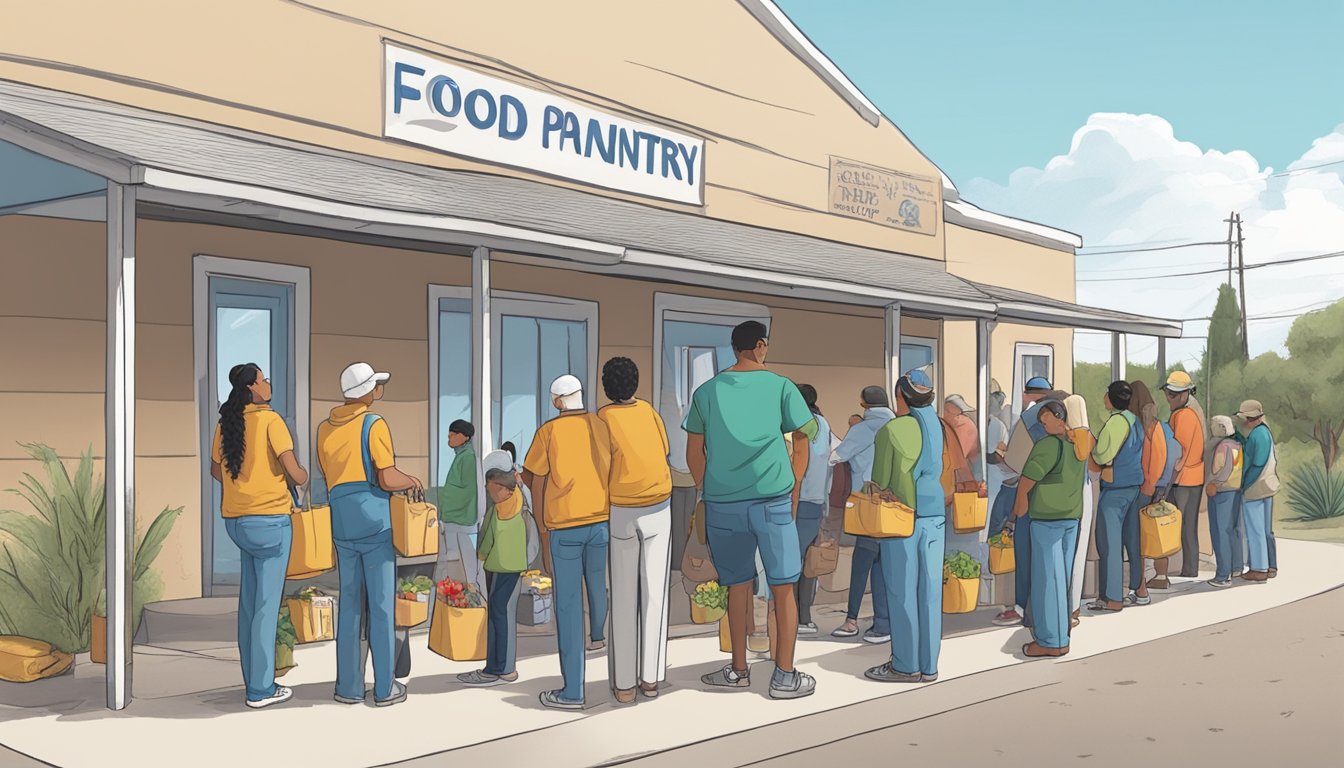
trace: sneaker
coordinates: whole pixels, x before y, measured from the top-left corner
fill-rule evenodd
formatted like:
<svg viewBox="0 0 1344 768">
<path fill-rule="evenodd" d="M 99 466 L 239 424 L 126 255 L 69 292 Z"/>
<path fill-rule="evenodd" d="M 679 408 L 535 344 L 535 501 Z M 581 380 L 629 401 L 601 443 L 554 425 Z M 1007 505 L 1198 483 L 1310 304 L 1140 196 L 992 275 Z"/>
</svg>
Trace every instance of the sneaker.
<svg viewBox="0 0 1344 768">
<path fill-rule="evenodd" d="M 504 675 L 493 675 L 482 670 L 478 670 L 458 675 L 457 678 L 462 684 L 473 687 L 490 687 L 515 682 L 518 678 L 517 672 Z"/>
<path fill-rule="evenodd" d="M 606 648 L 606 644 L 605 640 L 593 640 L 588 643 L 587 648 L 587 652 L 595 652 L 604 650 Z"/>
<path fill-rule="evenodd" d="M 1218 588 L 1226 588 L 1233 585 L 1231 578 L 1222 578 L 1224 579 L 1215 578 L 1207 582 L 1211 587 Z"/>
<path fill-rule="evenodd" d="M 852 638 L 859 635 L 859 630 L 856 624 L 851 624 L 847 622 L 832 632 L 830 636 L 838 638 Z"/>
<path fill-rule="evenodd" d="M 798 635 L 816 635 L 820 631 L 815 623 L 810 622 L 808 623 L 799 625 L 798 630 Z"/>
<path fill-rule="evenodd" d="M 863 642 L 870 644 L 879 645 L 890 641 L 890 632 L 885 633 L 881 633 L 873 629 L 869 629 L 863 636 Z"/>
<path fill-rule="evenodd" d="M 938 674 L 921 674 L 921 682 L 928 683 L 936 682 L 938 679 Z"/>
<path fill-rule="evenodd" d="M 379 699 L 375 701 L 375 707 L 387 707 L 406 701 L 408 694 L 408 690 L 406 686 L 399 682 L 393 681 L 393 687 L 390 695 L 384 699 Z"/>
<path fill-rule="evenodd" d="M 772 676 L 769 694 L 772 699 L 788 700 L 801 698 L 811 695 L 815 692 L 816 681 L 812 676 L 797 670 L 787 673 L 777 668 Z"/>
<path fill-rule="evenodd" d="M 1013 626 L 1020 625 L 1024 619 L 1015 609 L 1011 608 L 996 615 L 990 622 L 997 626 Z"/>
<path fill-rule="evenodd" d="M 889 662 L 865 671 L 865 677 L 874 681 L 890 683 L 917 683 L 922 681 L 924 676 L 918 673 L 904 673 L 894 670 Z"/>
<path fill-rule="evenodd" d="M 1135 592 L 1131 592 L 1124 598 L 1124 604 L 1127 606 L 1147 606 L 1151 604 L 1152 600 L 1150 595 L 1140 596 Z"/>
<path fill-rule="evenodd" d="M 731 663 L 721 669 L 709 674 L 703 675 L 701 679 L 704 684 L 715 687 L 726 687 L 745 688 L 750 687 L 750 670 L 740 673 L 732 668 Z"/>
<path fill-rule="evenodd" d="M 342 696 L 342 695 L 338 693 L 334 695 L 334 700 L 339 703 L 347 705 L 356 705 L 364 703 L 364 698 L 354 698 Z"/>
<path fill-rule="evenodd" d="M 569 710 L 582 710 L 585 704 L 581 701 L 570 701 L 561 697 L 562 690 L 554 690 L 552 691 L 545 691 L 539 694 L 539 701 L 545 707 L 554 709 Z"/>
<path fill-rule="evenodd" d="M 259 700 L 248 700 L 246 703 L 247 707 L 254 709 L 261 709 L 288 701 L 293 697 L 293 691 L 288 687 L 277 685 L 274 692 L 270 697 Z"/>
<path fill-rule="evenodd" d="M 1278 572 L 1278 568 L 1269 568 L 1267 572 L 1268 575 L 1267 578 L 1270 579 L 1276 578 Z"/>
</svg>

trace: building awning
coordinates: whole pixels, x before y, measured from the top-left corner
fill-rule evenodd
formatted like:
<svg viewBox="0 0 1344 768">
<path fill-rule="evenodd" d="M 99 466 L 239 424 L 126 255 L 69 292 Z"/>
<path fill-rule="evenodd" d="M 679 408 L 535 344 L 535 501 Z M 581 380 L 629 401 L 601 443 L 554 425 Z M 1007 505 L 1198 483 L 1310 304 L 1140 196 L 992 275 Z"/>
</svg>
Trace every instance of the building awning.
<svg viewBox="0 0 1344 768">
<path fill-rule="evenodd" d="M 1005 321 L 1027 324 L 1070 327 L 1080 329 L 1143 335 L 1165 338 L 1181 338 L 1183 325 L 1180 321 L 1146 317 L 1107 309 L 1087 307 L 1026 292 L 973 282 L 974 286 L 996 302 L 998 318 Z"/>
<path fill-rule="evenodd" d="M 143 184 L 140 200 L 190 208 L 225 210 L 230 213 L 314 224 L 319 216 L 325 224 L 381 234 L 549 256 L 573 257 L 615 265 L 626 260 L 653 268 L 692 270 L 702 264 L 706 276 L 769 277 L 774 281 L 850 296 L 857 303 L 879 306 L 896 302 L 911 310 L 963 317 L 992 317 L 994 304 L 976 289 L 946 271 L 939 261 L 677 212 L 528 180 L 416 165 L 322 148 L 269 136 L 16 83 L 0 82 L 0 124 L 10 128 L 1 137 L 49 154 L 53 148 L 64 150 L 60 159 L 126 183 Z"/>
</svg>

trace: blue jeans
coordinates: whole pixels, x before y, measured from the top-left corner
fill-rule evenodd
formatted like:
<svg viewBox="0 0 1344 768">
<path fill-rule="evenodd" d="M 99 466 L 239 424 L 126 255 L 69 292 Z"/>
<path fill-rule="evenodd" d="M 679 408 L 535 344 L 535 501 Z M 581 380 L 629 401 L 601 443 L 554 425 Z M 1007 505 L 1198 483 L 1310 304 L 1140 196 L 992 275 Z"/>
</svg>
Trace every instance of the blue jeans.
<svg viewBox="0 0 1344 768">
<path fill-rule="evenodd" d="M 809 547 L 813 544 L 819 535 L 825 510 L 825 504 L 800 501 L 795 525 L 797 530 L 800 552 L 804 555 Z M 812 577 L 800 576 L 796 592 L 800 626 L 811 623 L 811 607 L 815 597 L 818 578 Z"/>
<path fill-rule="evenodd" d="M 587 584 L 591 638 L 595 641 L 603 639 L 607 613 L 606 572 L 609 543 L 609 526 L 607 522 L 550 531 L 550 546 L 554 576 L 553 587 L 560 661 L 564 685 L 559 698 L 569 702 L 584 702 L 586 647 L 584 640 L 584 613 L 583 609 L 584 583 Z"/>
<path fill-rule="evenodd" d="M 488 613 L 487 657 L 484 673 L 499 676 L 510 674 L 515 671 L 516 655 L 516 618 L 520 573 L 496 573 L 487 571 Z"/>
<path fill-rule="evenodd" d="M 1265 572 L 1271 567 L 1269 543 L 1269 533 L 1271 524 L 1273 497 L 1257 500 L 1245 500 L 1243 506 L 1243 522 L 1247 536 L 1249 567 L 1251 571 Z"/>
<path fill-rule="evenodd" d="M 1079 520 L 1037 520 L 1032 523 L 1032 569 L 1033 573 L 1031 601 L 1034 621 L 1032 629 L 1037 644 L 1046 648 L 1063 648 L 1068 646 L 1071 614 L 1069 590 L 1078 538 Z"/>
<path fill-rule="evenodd" d="M 1209 528 L 1214 550 L 1216 567 L 1215 579 L 1222 580 L 1229 579 L 1233 574 L 1234 568 L 1241 559 L 1241 543 L 1237 534 L 1239 506 L 1239 491 L 1224 491 L 1217 493 L 1209 502 Z M 1236 572 L 1240 574 L 1240 568 L 1236 568 Z"/>
<path fill-rule="evenodd" d="M 1028 515 L 1016 519 L 1012 538 L 1015 554 L 1014 590 L 1017 606 L 1022 609 L 1023 626 L 1031 626 L 1030 605 L 1032 574 L 1031 564 L 1032 540 L 1032 521 Z"/>
<path fill-rule="evenodd" d="M 881 564 L 879 540 L 858 535 L 852 554 L 851 574 L 847 612 L 847 619 L 857 621 L 863 597 L 871 578 L 871 587 L 874 616 L 872 631 L 879 635 L 890 635 L 890 617 L 886 584 Z"/>
<path fill-rule="evenodd" d="M 1131 513 L 1137 514 L 1136 507 L 1141 488 L 1135 486 L 1122 488 L 1103 488 L 1100 495 L 1097 525 L 1097 545 L 1100 561 L 1098 570 L 1100 599 L 1110 602 L 1123 602 L 1125 585 L 1123 560 L 1124 536 L 1127 519 Z"/>
<path fill-rule="evenodd" d="M 775 586 L 795 583 L 800 579 L 802 566 L 791 496 L 785 494 L 774 498 L 727 502 L 706 501 L 706 531 L 707 541 L 720 583 L 729 587 L 752 582 L 757 575 L 756 560 L 758 552 L 769 584 Z"/>
<path fill-rule="evenodd" d="M 1123 547 L 1129 570 L 1128 589 L 1135 590 L 1145 583 L 1145 560 L 1142 554 L 1141 545 L 1141 531 L 1139 514 L 1141 510 L 1152 503 L 1152 496 L 1141 493 L 1134 502 L 1132 511 L 1125 516 L 1123 528 Z"/>
<path fill-rule="evenodd" d="M 906 538 L 880 539 L 881 564 L 886 582 L 891 586 L 887 599 L 891 622 L 892 669 L 900 673 L 937 675 L 942 629 L 942 576 L 945 545 L 945 519 L 939 517 L 916 517 L 913 535 Z"/>
<path fill-rule="evenodd" d="M 276 631 L 292 537 L 291 521 L 287 515 L 231 517 L 225 520 L 226 532 L 240 551 L 241 574 L 238 611 L 238 644 L 247 700 L 262 701 L 276 694 L 275 667 Z"/>
<path fill-rule="evenodd" d="M 390 530 L 364 539 L 352 540 L 335 539 L 339 578 L 336 649 L 337 657 L 336 694 L 345 698 L 361 700 L 365 697 L 364 683 L 365 663 L 360 634 L 363 627 L 366 634 L 374 671 L 374 694 L 377 699 L 387 699 L 392 693 L 395 656 L 395 551 Z M 333 498 L 333 517 L 338 513 L 338 499 Z"/>
</svg>

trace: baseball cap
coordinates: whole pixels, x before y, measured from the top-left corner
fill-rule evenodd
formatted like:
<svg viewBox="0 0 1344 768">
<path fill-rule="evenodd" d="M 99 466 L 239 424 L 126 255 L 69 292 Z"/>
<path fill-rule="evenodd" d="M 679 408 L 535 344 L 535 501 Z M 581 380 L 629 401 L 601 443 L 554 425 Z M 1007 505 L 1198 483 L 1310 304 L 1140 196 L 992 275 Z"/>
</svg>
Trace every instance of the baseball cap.
<svg viewBox="0 0 1344 768">
<path fill-rule="evenodd" d="M 493 469 L 505 471 L 513 471 L 514 465 L 511 456 L 507 451 L 500 450 L 496 450 L 487 454 L 482 460 L 482 469 L 483 473 Z"/>
<path fill-rule="evenodd" d="M 566 397 L 574 394 L 582 390 L 582 385 L 578 378 L 570 374 L 566 374 L 555 379 L 551 386 L 550 391 L 553 396 L 560 397 Z"/>
<path fill-rule="evenodd" d="M 1046 378 L 1038 376 L 1029 379 L 1025 384 L 1024 391 L 1051 391 L 1053 388 L 1051 384 Z"/>
<path fill-rule="evenodd" d="M 975 410 L 966 401 L 962 395 L 954 394 L 946 398 L 945 402 L 957 408 L 964 413 L 971 413 Z"/>
<path fill-rule="evenodd" d="M 933 386 L 929 376 L 924 369 L 920 368 L 909 371 L 905 374 L 904 378 L 912 385 L 916 392 L 926 392 L 932 390 Z"/>
<path fill-rule="evenodd" d="M 1263 417 L 1265 413 L 1261 402 L 1256 400 L 1248 400 L 1242 402 L 1240 407 L 1236 415 L 1240 418 L 1246 420 L 1250 420 Z"/>
<path fill-rule="evenodd" d="M 357 362 L 348 366 L 341 374 L 340 383 L 341 389 L 344 396 L 352 399 L 362 397 L 373 391 L 377 385 L 387 382 L 390 378 L 390 373 L 382 372 L 376 372 L 372 366 L 364 362 Z"/>
<path fill-rule="evenodd" d="M 1189 374 L 1183 371 L 1176 371 L 1170 374 L 1162 389 L 1168 392 L 1175 393 L 1185 392 L 1194 388 L 1194 384 L 1192 379 Z"/>
</svg>

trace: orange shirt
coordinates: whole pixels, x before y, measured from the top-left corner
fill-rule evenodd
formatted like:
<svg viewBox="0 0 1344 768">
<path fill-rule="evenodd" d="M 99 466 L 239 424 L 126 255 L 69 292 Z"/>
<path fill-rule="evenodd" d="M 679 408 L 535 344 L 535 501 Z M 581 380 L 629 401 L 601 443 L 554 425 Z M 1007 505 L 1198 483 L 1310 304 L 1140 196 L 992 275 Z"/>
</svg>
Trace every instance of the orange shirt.
<svg viewBox="0 0 1344 768">
<path fill-rule="evenodd" d="M 659 415 L 647 402 L 637 400 L 628 404 L 612 404 L 600 409 L 598 416 L 609 428 L 612 442 L 611 471 L 609 488 L 611 504 L 626 507 L 646 507 L 666 501 L 672 494 L 672 480 L 668 462 L 669 444 L 664 425 Z"/>
<path fill-rule="evenodd" d="M 1165 435 L 1161 423 L 1155 421 L 1144 442 L 1142 463 L 1144 472 L 1144 491 L 1150 493 L 1157 490 L 1156 484 L 1163 473 L 1167 459 L 1167 449 Z"/>
<path fill-rule="evenodd" d="M 1204 485 L 1205 477 L 1204 455 L 1205 451 L 1205 443 L 1203 427 L 1197 414 L 1191 409 L 1187 407 L 1173 411 L 1170 421 L 1175 437 L 1182 447 L 1182 462 L 1184 466 L 1176 474 L 1174 485 L 1187 487 Z"/>
<path fill-rule="evenodd" d="M 562 414 L 542 425 L 536 433 L 524 462 L 524 468 L 539 477 L 546 477 L 543 511 L 544 524 L 550 531 L 594 524 L 608 520 L 610 511 L 609 484 L 612 455 L 610 432 L 605 422 L 595 414 L 579 412 Z"/>
</svg>

